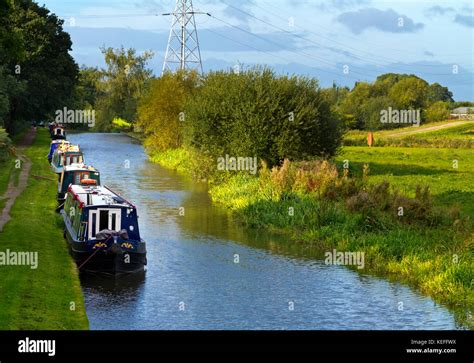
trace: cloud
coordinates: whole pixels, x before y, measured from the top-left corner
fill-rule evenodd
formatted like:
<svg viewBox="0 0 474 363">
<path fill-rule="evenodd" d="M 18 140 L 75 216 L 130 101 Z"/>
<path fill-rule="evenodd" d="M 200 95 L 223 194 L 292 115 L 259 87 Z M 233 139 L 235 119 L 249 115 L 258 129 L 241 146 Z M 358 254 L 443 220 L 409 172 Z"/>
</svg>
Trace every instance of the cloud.
<svg viewBox="0 0 474 363">
<path fill-rule="evenodd" d="M 427 51 L 426 52 L 425 50 L 424 55 L 431 57 L 434 57 L 434 53 Z"/>
<path fill-rule="evenodd" d="M 431 17 L 441 16 L 451 12 L 454 12 L 454 8 L 450 7 L 443 7 L 438 5 L 428 8 L 425 12 L 426 16 Z"/>
<path fill-rule="evenodd" d="M 474 27 L 474 16 L 462 15 L 457 14 L 454 20 L 454 22 L 469 27 Z"/>
<path fill-rule="evenodd" d="M 424 27 L 424 23 L 416 23 L 411 19 L 404 15 L 398 13 L 391 9 L 385 11 L 374 8 L 366 8 L 356 11 L 342 13 L 335 19 L 349 28 L 353 33 L 358 34 L 362 33 L 365 29 L 374 28 L 383 32 L 398 33 L 413 33 Z"/>
<path fill-rule="evenodd" d="M 324 5 L 335 8 L 341 10 L 355 7 L 363 5 L 367 5 L 371 3 L 371 0 L 331 0 L 329 1 L 325 1 Z"/>
<path fill-rule="evenodd" d="M 242 10 L 240 12 L 232 3 L 231 6 L 227 5 L 225 1 L 222 3 L 226 5 L 222 13 L 230 18 L 238 19 L 242 24 L 248 25 L 251 18 L 251 16 L 243 12 L 244 11 L 248 13 L 253 15 L 251 9 L 254 4 L 254 0 L 246 0 L 235 6 Z"/>
</svg>

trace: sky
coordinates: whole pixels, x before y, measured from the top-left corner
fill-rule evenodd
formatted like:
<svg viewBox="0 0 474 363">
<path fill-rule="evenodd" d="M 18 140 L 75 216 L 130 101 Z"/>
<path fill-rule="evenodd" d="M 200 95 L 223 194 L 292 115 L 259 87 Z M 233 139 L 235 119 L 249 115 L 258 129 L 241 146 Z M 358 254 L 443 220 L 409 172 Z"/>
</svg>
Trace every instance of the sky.
<svg viewBox="0 0 474 363">
<path fill-rule="evenodd" d="M 238 0 L 193 0 L 194 10 L 210 14 L 195 15 L 204 71 L 242 67 L 250 67 L 256 64 L 271 66 L 277 73 L 307 75 L 317 78 L 323 87 L 329 87 L 334 83 L 352 88 L 357 81 L 373 81 L 378 75 L 389 72 L 415 74 L 431 83 L 437 82 L 449 88 L 457 101 L 474 101 L 474 2 L 460 0 Z M 72 54 L 79 65 L 104 67 L 100 46 L 134 48 L 140 53 L 149 50 L 155 53 L 148 65 L 156 75 L 161 74 L 172 18 L 161 14 L 173 11 L 176 0 L 38 0 L 65 21 L 64 29 L 71 34 L 73 45 Z"/>
</svg>

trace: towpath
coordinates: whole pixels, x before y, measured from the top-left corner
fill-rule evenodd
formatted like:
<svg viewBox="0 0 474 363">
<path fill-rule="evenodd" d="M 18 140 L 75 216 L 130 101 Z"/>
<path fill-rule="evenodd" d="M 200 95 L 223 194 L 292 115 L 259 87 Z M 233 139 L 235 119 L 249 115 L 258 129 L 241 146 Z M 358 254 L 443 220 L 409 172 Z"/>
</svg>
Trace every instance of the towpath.
<svg viewBox="0 0 474 363">
<path fill-rule="evenodd" d="M 419 129 L 415 129 L 411 131 L 410 131 L 395 133 L 387 135 L 389 137 L 399 137 L 428 132 L 435 131 L 448 128 L 454 127 L 462 125 L 469 123 L 474 121 L 455 121 L 457 122 L 453 122 L 441 125 L 424 128 Z"/>
<path fill-rule="evenodd" d="M 4 194 L 0 199 L 6 200 L 6 203 L 0 215 L 0 232 L 2 231 L 5 225 L 10 219 L 10 211 L 16 200 L 26 188 L 31 168 L 32 163 L 23 153 L 26 148 L 32 144 L 36 136 L 37 128 L 31 128 L 27 133 L 23 139 L 18 145 L 17 150 L 17 157 L 20 161 L 21 169 L 18 179 L 18 183 L 15 182 L 15 173 L 12 173 L 7 189 Z"/>
</svg>

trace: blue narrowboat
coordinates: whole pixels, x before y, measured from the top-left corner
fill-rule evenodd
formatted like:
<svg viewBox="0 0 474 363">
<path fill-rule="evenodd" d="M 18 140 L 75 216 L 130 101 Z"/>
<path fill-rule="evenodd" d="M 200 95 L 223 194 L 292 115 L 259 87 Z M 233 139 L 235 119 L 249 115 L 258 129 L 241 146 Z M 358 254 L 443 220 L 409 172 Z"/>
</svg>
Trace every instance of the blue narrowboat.
<svg viewBox="0 0 474 363">
<path fill-rule="evenodd" d="M 146 254 L 146 242 L 141 239 L 139 230 L 137 209 L 134 205 L 110 189 L 104 186 L 89 186 L 69 185 L 64 208 L 61 212 L 65 225 L 65 230 L 64 234 L 69 244 L 71 253 L 81 271 L 90 272 L 101 272 L 115 274 L 140 272 L 144 270 L 147 263 Z"/>
</svg>

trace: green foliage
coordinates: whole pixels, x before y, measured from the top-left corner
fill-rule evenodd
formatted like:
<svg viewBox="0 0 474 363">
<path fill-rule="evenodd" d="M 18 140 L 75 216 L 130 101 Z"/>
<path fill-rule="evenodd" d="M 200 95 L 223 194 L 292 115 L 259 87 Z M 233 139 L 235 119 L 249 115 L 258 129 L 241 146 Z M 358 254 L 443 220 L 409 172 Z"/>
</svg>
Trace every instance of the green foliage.
<svg viewBox="0 0 474 363">
<path fill-rule="evenodd" d="M 69 35 L 63 31 L 63 21 L 44 7 L 40 6 L 31 0 L 12 0 L 7 19 L 8 26 L 17 37 L 23 41 L 24 59 L 10 57 L 6 63 L 8 69 L 17 81 L 26 83 L 25 91 L 10 97 L 10 111 L 5 120 L 5 125 L 8 131 L 14 130 L 13 123 L 17 122 L 51 118 L 55 111 L 63 107 L 68 103 L 77 80 L 78 69 L 76 64 L 69 53 L 72 44 Z M 13 73 L 19 65 L 19 73 Z"/>
<path fill-rule="evenodd" d="M 103 131 L 111 130 L 113 118 L 122 118 L 134 123 L 137 117 L 137 109 L 139 100 L 143 96 L 147 82 L 151 78 L 152 72 L 146 68 L 147 61 L 153 56 L 153 52 L 145 52 L 141 55 L 137 55 L 135 49 L 129 49 L 125 50 L 123 47 L 119 49 L 107 48 L 101 48 L 107 68 L 101 72 L 101 77 L 98 90 L 102 95 L 96 100 L 97 114 L 97 129 Z M 91 74 L 93 83 L 89 82 L 91 86 L 96 82 L 96 75 Z"/>
<path fill-rule="evenodd" d="M 113 125 L 121 129 L 128 130 L 132 130 L 130 129 L 134 126 L 132 124 L 123 119 L 119 118 L 115 118 L 112 122 Z"/>
<path fill-rule="evenodd" d="M 199 78 L 196 72 L 183 73 L 182 71 L 177 73 L 166 73 L 159 78 L 153 79 L 150 83 L 148 92 L 142 98 L 138 110 L 138 119 L 137 124 L 143 132 L 146 138 L 145 145 L 149 151 L 162 151 L 171 148 L 179 148 L 182 144 L 182 139 L 183 125 L 185 124 L 186 114 L 184 113 L 185 101 L 191 97 L 198 84 Z"/>
<path fill-rule="evenodd" d="M 454 102 L 453 95 L 453 93 L 449 91 L 450 90 L 446 87 L 441 86 L 439 83 L 433 83 L 433 84 L 429 86 L 428 95 L 428 101 L 431 103 L 435 103 L 439 101 L 443 101 L 449 103 L 450 103 Z"/>
<path fill-rule="evenodd" d="M 389 96 L 394 102 L 396 107 L 407 110 L 412 109 L 422 109 L 426 104 L 427 97 L 429 86 L 427 82 L 416 77 L 408 77 L 410 78 L 405 78 L 396 83 L 389 91 Z"/>
<path fill-rule="evenodd" d="M 450 106 L 447 102 L 443 101 L 436 101 L 427 108 L 425 114 L 426 119 L 433 122 L 445 120 L 449 118 L 450 114 Z"/>
<path fill-rule="evenodd" d="M 430 85 L 422 79 L 414 75 L 389 73 L 379 76 L 374 83 L 360 82 L 356 83 L 355 87 L 348 93 L 339 93 L 340 97 L 336 97 L 333 90 L 329 89 L 324 90 L 333 111 L 340 115 L 346 127 L 352 129 L 369 130 L 390 129 L 403 127 L 403 124 L 389 123 L 380 123 L 380 112 L 389 108 L 400 110 L 421 110 L 422 122 L 428 122 L 441 119 L 441 115 L 447 115 L 441 111 L 437 117 L 427 117 L 425 111 L 429 110 L 431 116 L 440 108 L 439 102 L 453 102 L 452 95 L 448 88 L 436 83 Z M 431 109 L 431 105 L 436 105 Z"/>
<path fill-rule="evenodd" d="M 186 104 L 185 139 L 187 144 L 215 157 L 228 155 L 247 157 L 256 157 L 265 161 L 271 166 L 279 164 L 286 158 L 293 160 L 302 160 L 321 155 L 334 155 L 341 140 L 341 124 L 330 111 L 329 104 L 324 98 L 315 80 L 301 77 L 277 77 L 272 70 L 255 68 L 238 74 L 227 72 L 211 72 L 205 78 L 202 85 L 191 99 Z"/>
<path fill-rule="evenodd" d="M 8 135 L 4 129 L 0 128 L 0 162 L 2 162 L 6 160 L 9 156 L 10 155 L 10 151 L 11 141 Z"/>
</svg>

